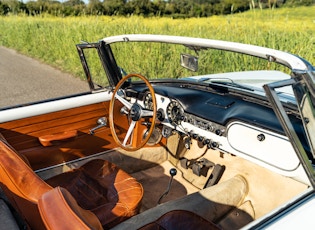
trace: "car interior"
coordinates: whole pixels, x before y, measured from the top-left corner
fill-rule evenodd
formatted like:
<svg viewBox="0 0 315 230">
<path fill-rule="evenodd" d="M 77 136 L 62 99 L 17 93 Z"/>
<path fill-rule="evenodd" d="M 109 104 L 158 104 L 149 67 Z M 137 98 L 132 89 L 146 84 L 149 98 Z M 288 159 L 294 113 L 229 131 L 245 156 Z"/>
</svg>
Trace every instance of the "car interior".
<svg viewBox="0 0 315 230">
<path fill-rule="evenodd" d="M 0 185 L 9 208 L 12 212 L 19 228 L 36 229 L 152 229 L 238 229 L 258 220 L 274 210 L 279 209 L 295 197 L 309 189 L 310 183 L 305 171 L 271 106 L 259 97 L 249 100 L 249 94 L 240 94 L 225 85 L 204 86 L 178 79 L 174 81 L 160 80 L 148 80 L 142 74 L 129 74 L 113 84 L 117 87 L 103 89 L 72 97 L 63 98 L 11 109 L 3 112 L 7 116 L 0 122 Z M 301 120 L 294 106 L 288 103 L 285 109 L 305 148 L 309 149 Z M 137 82 L 130 78 L 140 78 Z"/>
<path fill-rule="evenodd" d="M 308 184 L 300 180 L 277 173 L 253 162 L 205 144 L 197 139 L 190 138 L 189 148 L 185 147 L 187 136 L 173 130 L 158 142 L 134 151 L 128 151 L 118 147 L 114 140 L 109 127 L 105 125 L 90 134 L 90 130 L 96 127 L 98 119 L 103 117 L 108 119 L 109 101 L 103 102 L 1 123 L 1 186 L 23 220 L 32 228 L 43 228 L 38 208 L 38 201 L 43 194 L 57 187 L 61 187 L 69 191 L 83 209 L 94 210 L 103 227 L 108 228 L 117 227 L 117 229 L 132 228 L 137 229 L 158 220 L 161 216 L 174 210 L 186 210 L 220 227 L 233 226 L 241 227 L 252 221 L 261 217 L 275 208 L 283 204 L 308 188 Z M 128 130 L 128 123 L 124 120 L 116 128 L 117 136 Z M 136 130 L 137 139 L 142 139 L 146 126 Z M 162 132 L 163 125 L 157 123 L 155 132 Z M 110 196 L 110 190 L 119 194 L 119 198 Z M 106 173 L 106 178 L 102 182 L 98 177 L 103 178 Z M 120 190 L 125 192 L 126 196 L 121 194 Z M 118 187 L 117 183 L 123 183 Z"/>
</svg>

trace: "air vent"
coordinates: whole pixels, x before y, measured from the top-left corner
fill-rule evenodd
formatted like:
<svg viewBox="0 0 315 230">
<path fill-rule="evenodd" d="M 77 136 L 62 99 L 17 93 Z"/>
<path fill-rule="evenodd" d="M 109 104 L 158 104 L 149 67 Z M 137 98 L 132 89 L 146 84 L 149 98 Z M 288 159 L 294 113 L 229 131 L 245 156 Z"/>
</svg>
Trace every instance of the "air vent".
<svg viewBox="0 0 315 230">
<path fill-rule="evenodd" d="M 210 99 L 206 101 L 206 104 L 219 107 L 227 109 L 228 108 L 233 104 L 236 102 L 232 99 L 223 97 L 214 97 L 210 98 Z"/>
</svg>

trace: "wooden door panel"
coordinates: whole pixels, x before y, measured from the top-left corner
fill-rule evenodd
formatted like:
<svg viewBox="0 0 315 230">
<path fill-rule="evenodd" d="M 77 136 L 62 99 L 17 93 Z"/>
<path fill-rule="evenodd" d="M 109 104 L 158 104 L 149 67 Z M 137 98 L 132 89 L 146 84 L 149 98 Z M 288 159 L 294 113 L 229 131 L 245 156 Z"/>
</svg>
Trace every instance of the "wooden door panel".
<svg viewBox="0 0 315 230">
<path fill-rule="evenodd" d="M 116 147 L 111 136 L 109 127 L 103 127 L 96 131 L 96 135 L 90 135 L 89 130 L 97 125 L 96 120 L 101 117 L 105 117 L 108 118 L 108 112 L 109 102 L 104 102 L 91 105 L 46 114 L 0 124 L 0 131 L 11 145 L 18 151 L 26 156 L 29 160 L 34 170 L 37 169 L 49 166 L 100 152 L 111 148 Z M 50 135 L 73 130 L 77 130 L 77 136 L 69 140 L 57 142 L 55 145 L 46 147 L 42 146 L 38 138 L 45 135 Z"/>
</svg>

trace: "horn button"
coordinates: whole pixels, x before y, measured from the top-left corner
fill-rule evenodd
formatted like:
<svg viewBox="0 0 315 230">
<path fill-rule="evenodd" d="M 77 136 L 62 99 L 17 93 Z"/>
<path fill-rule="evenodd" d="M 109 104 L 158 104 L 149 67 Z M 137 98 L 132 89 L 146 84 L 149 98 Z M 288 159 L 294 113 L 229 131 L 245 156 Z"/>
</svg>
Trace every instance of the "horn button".
<svg viewBox="0 0 315 230">
<path fill-rule="evenodd" d="M 142 110 L 141 106 L 138 104 L 136 103 L 132 105 L 130 112 L 130 116 L 133 121 L 137 121 L 141 118 Z"/>
</svg>

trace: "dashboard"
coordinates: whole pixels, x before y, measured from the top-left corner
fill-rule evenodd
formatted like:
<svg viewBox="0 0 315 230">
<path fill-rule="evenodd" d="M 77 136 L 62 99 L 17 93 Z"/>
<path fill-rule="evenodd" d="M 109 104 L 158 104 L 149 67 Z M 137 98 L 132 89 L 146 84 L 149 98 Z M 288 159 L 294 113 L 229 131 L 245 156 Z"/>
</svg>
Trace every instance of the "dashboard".
<svg viewBox="0 0 315 230">
<path fill-rule="evenodd" d="M 167 138 L 175 130 L 185 136 L 196 140 L 201 144 L 213 149 L 217 149 L 221 151 L 234 154 L 263 165 L 284 175 L 298 177 L 296 174 L 297 170 L 300 166 L 299 160 L 287 137 L 286 137 L 279 121 L 271 108 L 257 103 L 252 102 L 237 95 L 228 94 L 228 92 L 213 92 L 190 87 L 179 86 L 172 84 L 154 84 L 153 87 L 155 91 L 158 112 L 157 117 L 163 126 L 161 134 Z M 140 86 L 136 86 L 134 91 L 141 92 L 137 97 L 139 98 L 138 103 L 147 109 L 152 109 L 152 95 Z M 292 115 L 290 118 L 297 130 L 302 130 L 302 124 L 299 118 Z M 299 135 L 304 135 L 304 133 L 299 133 Z"/>
</svg>

